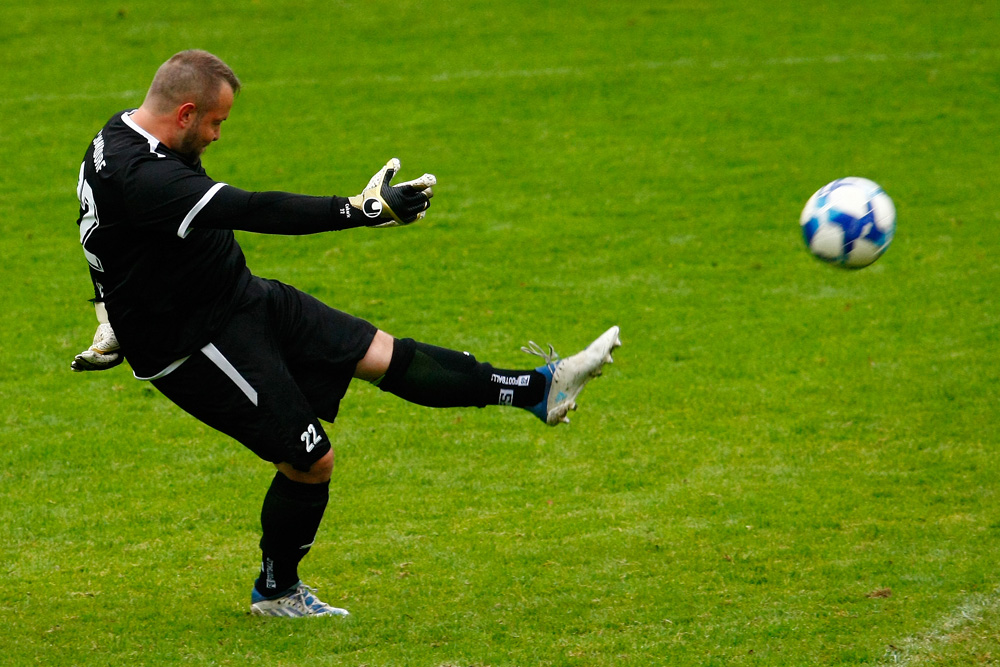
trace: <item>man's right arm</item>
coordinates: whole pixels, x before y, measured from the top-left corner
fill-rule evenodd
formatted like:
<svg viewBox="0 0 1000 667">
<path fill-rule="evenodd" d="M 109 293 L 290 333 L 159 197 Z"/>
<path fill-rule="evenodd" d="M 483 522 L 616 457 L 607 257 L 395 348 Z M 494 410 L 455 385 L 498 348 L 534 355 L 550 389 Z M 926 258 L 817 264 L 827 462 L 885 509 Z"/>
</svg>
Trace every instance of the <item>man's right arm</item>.
<svg viewBox="0 0 1000 667">
<path fill-rule="evenodd" d="M 103 302 L 96 300 L 95 305 L 97 318 L 99 323 L 91 347 L 77 355 L 71 363 L 71 369 L 78 372 L 110 369 L 120 364 L 123 359 L 117 339 L 109 322 L 107 312 Z"/>
</svg>

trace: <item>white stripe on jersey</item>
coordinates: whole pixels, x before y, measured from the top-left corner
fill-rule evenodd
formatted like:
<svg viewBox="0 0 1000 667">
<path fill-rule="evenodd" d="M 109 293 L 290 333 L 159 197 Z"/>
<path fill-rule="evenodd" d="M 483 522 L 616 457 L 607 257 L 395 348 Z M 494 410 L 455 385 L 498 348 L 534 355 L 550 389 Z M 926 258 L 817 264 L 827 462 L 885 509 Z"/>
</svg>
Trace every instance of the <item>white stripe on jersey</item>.
<svg viewBox="0 0 1000 667">
<path fill-rule="evenodd" d="M 217 182 L 209 189 L 188 213 L 184 218 L 176 234 L 182 239 L 186 237 L 190 231 L 189 227 L 196 216 L 211 200 L 219 190 L 227 184 L 225 183 Z"/>
</svg>

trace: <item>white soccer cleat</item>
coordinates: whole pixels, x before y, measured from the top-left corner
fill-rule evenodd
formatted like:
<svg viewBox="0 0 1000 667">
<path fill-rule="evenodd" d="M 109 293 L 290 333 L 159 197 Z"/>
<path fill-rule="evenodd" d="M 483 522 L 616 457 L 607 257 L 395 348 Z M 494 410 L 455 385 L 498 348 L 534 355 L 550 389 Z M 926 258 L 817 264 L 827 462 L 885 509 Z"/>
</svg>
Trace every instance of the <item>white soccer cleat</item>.
<svg viewBox="0 0 1000 667">
<path fill-rule="evenodd" d="M 327 616 L 348 616 L 349 612 L 343 609 L 334 607 L 320 600 L 314 595 L 316 590 L 300 582 L 280 597 L 269 599 L 263 597 L 254 587 L 251 597 L 251 614 L 261 616 L 296 617 Z"/>
<path fill-rule="evenodd" d="M 550 426 L 569 422 L 567 415 L 568 411 L 577 409 L 576 398 L 589 380 L 600 375 L 605 364 L 613 363 L 612 353 L 614 349 L 621 346 L 618 326 L 613 326 L 593 342 L 584 350 L 566 359 L 560 359 L 550 344 L 547 353 L 533 341 L 529 341 L 529 346 L 521 347 L 523 351 L 543 358 L 547 364 L 535 370 L 546 376 L 546 390 L 544 399 L 529 410 Z"/>
</svg>

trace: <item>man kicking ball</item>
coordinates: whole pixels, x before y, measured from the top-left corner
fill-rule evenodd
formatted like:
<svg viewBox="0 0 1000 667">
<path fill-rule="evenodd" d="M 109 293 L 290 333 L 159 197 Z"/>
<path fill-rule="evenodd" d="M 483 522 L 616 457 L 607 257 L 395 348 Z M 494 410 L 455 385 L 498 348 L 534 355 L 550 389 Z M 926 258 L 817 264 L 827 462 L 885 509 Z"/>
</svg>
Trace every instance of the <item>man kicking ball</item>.
<svg viewBox="0 0 1000 667">
<path fill-rule="evenodd" d="M 333 422 L 350 381 L 356 377 L 415 404 L 433 407 L 508 406 L 526 409 L 550 426 L 565 422 L 586 382 L 598 375 L 620 343 L 618 326 L 610 327 L 584 350 L 564 360 L 533 343 L 523 350 L 542 357 L 544 364 L 527 370 L 498 369 L 468 354 L 389 335 L 368 322 L 332 308 L 287 284 L 252 276 L 232 230 L 294 235 L 362 227 L 397 227 L 422 219 L 429 208 L 436 178 L 429 173 L 406 183 L 390 184 L 401 168 L 398 159 L 388 160 L 356 197 L 318 197 L 282 192 L 249 192 L 209 178 L 200 157 L 220 135 L 241 84 L 227 64 L 208 52 L 193 50 L 176 54 L 159 68 L 140 108 L 115 113 L 88 146 L 78 180 L 80 239 L 93 281 L 99 325 L 91 348 L 76 356 L 71 366 L 78 371 L 107 369 L 127 359 L 136 378 L 150 382 L 171 401 L 206 424 L 229 435 L 278 468 L 261 506 L 261 569 L 251 592 L 251 612 L 271 616 L 347 615 L 346 611 L 321 602 L 299 578 L 298 564 L 311 548 L 328 502 L 334 451 L 321 421 Z"/>
</svg>

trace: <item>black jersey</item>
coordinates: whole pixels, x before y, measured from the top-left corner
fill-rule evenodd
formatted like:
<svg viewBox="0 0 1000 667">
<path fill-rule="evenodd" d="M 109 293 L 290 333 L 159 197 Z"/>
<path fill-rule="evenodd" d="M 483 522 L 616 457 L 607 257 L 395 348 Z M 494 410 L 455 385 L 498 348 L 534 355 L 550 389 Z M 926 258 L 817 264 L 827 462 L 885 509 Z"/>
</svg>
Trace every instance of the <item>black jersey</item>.
<svg viewBox="0 0 1000 667">
<path fill-rule="evenodd" d="M 79 232 L 98 300 L 104 300 L 113 329 L 136 376 L 149 378 L 206 344 L 231 315 L 252 276 L 232 230 L 239 229 L 269 233 L 298 234 L 347 228 L 362 224 L 345 199 L 337 197 L 310 197 L 277 192 L 251 193 L 215 181 L 207 175 L 198 158 L 194 162 L 166 147 L 132 120 L 130 110 L 113 116 L 90 144 L 81 165 L 77 190 L 80 203 Z"/>
</svg>

